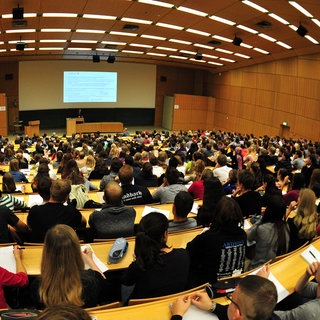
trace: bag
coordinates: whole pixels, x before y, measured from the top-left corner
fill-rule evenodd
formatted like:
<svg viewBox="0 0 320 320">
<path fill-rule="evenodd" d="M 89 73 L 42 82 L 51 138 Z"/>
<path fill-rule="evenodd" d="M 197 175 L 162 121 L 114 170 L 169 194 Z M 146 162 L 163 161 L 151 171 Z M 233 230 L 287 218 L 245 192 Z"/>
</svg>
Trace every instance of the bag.
<svg viewBox="0 0 320 320">
<path fill-rule="evenodd" d="M 74 198 L 76 201 L 76 207 L 77 209 L 84 208 L 85 203 L 89 200 L 89 198 L 87 190 L 84 184 L 80 184 L 78 185 L 71 185 L 71 191 L 69 195 L 69 198 L 71 202 L 74 202 Z"/>
<path fill-rule="evenodd" d="M 84 208 L 102 208 L 102 204 L 93 200 L 89 199 L 91 200 L 89 200 L 84 204 Z"/>
</svg>

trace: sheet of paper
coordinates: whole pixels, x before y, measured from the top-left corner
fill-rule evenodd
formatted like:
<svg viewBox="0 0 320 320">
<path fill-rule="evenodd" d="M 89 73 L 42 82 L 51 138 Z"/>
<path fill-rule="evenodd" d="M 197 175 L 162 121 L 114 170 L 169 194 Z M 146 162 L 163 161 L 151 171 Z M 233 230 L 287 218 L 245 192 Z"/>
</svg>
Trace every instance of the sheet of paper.
<svg viewBox="0 0 320 320">
<path fill-rule="evenodd" d="M 100 203 L 105 203 L 104 198 L 103 200 L 104 192 L 100 191 L 101 192 L 97 192 L 97 195 Z"/>
<path fill-rule="evenodd" d="M 152 212 L 158 212 L 163 214 L 168 218 L 169 218 L 170 212 L 169 210 L 164 210 L 157 208 L 149 206 L 145 206 L 143 211 L 142 213 L 142 217 L 143 217 Z"/>
<path fill-rule="evenodd" d="M 43 203 L 43 199 L 40 195 L 36 194 L 32 195 L 29 195 L 28 200 L 28 207 L 30 207 L 30 208 L 35 205 L 39 205 Z"/>
<path fill-rule="evenodd" d="M 309 264 L 313 263 L 314 262 L 320 262 L 320 253 L 313 245 L 309 245 L 311 246 L 308 246 L 306 250 L 305 250 L 301 253 L 301 257 Z"/>
<path fill-rule="evenodd" d="M 13 253 L 13 246 L 7 246 L 5 247 L 0 247 L 0 266 L 5 269 L 13 273 L 16 273 L 16 262 Z"/>
<path fill-rule="evenodd" d="M 268 278 L 268 279 L 273 282 L 276 287 L 278 296 L 278 300 L 277 301 L 278 303 L 288 296 L 289 296 L 289 293 L 279 281 L 272 273 L 271 271 Z M 257 270 L 251 273 L 249 273 L 253 275 L 258 273 L 261 269 L 261 268 Z"/>
<path fill-rule="evenodd" d="M 245 219 L 244 222 L 244 230 L 246 230 L 250 229 L 250 228 L 252 225 L 248 219 Z"/>
<path fill-rule="evenodd" d="M 219 320 L 219 318 L 213 313 L 208 312 L 208 311 L 201 310 L 193 305 L 190 306 L 190 307 L 184 315 L 183 318 L 183 320 Z M 171 309 L 171 304 L 170 307 Z"/>
<path fill-rule="evenodd" d="M 98 258 L 94 252 L 93 250 L 93 260 L 96 264 L 98 267 L 103 273 L 108 270 L 108 267 Z M 88 248 L 86 247 L 88 246 L 85 245 L 81 246 L 81 250 L 83 251 Z M 86 263 L 85 265 L 85 269 L 88 270 L 89 268 L 89 267 Z"/>
<path fill-rule="evenodd" d="M 194 201 L 191 211 L 191 213 L 198 214 L 199 205 L 195 202 Z"/>
</svg>

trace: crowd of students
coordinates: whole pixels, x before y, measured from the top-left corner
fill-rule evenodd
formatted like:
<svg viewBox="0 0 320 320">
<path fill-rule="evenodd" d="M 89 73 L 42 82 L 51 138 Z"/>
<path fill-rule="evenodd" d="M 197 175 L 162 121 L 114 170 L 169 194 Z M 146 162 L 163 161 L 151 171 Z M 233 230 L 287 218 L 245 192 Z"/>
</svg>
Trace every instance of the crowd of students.
<svg viewBox="0 0 320 320">
<path fill-rule="evenodd" d="M 39 308 L 68 303 L 85 308 L 106 302 L 101 298 L 108 287 L 108 273 L 104 275 L 94 263 L 90 252 L 81 252 L 76 231 L 86 239 L 136 236 L 135 260 L 121 276 L 122 301 L 125 305 L 129 299 L 159 296 L 179 292 L 206 282 L 213 283 L 224 277 L 239 274 L 245 271 L 245 258 L 250 258 L 249 269 L 258 267 L 280 255 L 294 250 L 317 235 L 320 190 L 320 145 L 303 139 L 289 140 L 265 136 L 261 137 L 216 131 L 204 132 L 200 130 L 173 132 L 138 132 L 130 137 L 119 135 L 75 135 L 71 138 L 52 136 L 16 138 L 15 143 L 21 146 L 16 152 L 8 139 L 1 139 L 0 163 L 8 166 L 8 172 L 4 172 L 0 202 L 1 242 L 30 240 L 36 242 L 44 242 L 41 275 L 31 283 L 31 305 Z M 43 204 L 33 206 L 29 211 L 26 225 L 18 219 L 13 210 L 19 208 L 27 208 L 26 204 L 14 198 L 14 193 L 19 192 L 14 182 L 27 181 L 21 170 L 26 164 L 33 167 L 36 173 L 32 182 L 32 189 L 43 197 Z M 135 230 L 134 225 L 136 213 L 133 205 L 157 203 L 172 203 L 174 220 L 170 222 L 162 215 L 151 213 L 143 218 Z M 166 243 L 169 232 L 191 228 L 198 226 L 205 227 L 204 231 L 189 243 L 185 249 L 171 249 Z M 88 191 L 99 189 L 91 180 L 100 180 L 99 187 L 104 193 L 104 204 L 89 200 Z M 194 199 L 203 200 L 196 219 L 187 217 Z M 94 209 L 89 218 L 90 231 L 82 233 L 87 221 L 78 210 L 85 207 Z M 205 296 L 184 298 L 185 304 L 177 302 L 186 309 L 191 303 L 198 304 Z M 14 252 L 17 262 L 17 275 L 21 275 L 21 260 L 19 248 L 15 247 Z M 250 218 L 253 225 L 246 233 L 243 229 L 244 218 Z M 17 280 L 1 284 L 25 285 L 27 281 Z M 320 266 L 316 264 L 308 274 L 316 274 Z M 84 271 L 84 261 L 90 266 L 90 271 Z M 157 188 L 152 194 L 149 190 L 150 186 Z M 255 250 L 248 250 L 248 245 L 253 244 Z M 281 319 L 288 319 L 283 314 L 279 314 Z M 71 255 L 74 265 L 70 266 Z M 57 179 L 57 174 L 61 174 L 61 179 Z M 265 319 L 270 319 L 272 312 Z M 182 316 L 181 311 L 176 314 Z"/>
</svg>

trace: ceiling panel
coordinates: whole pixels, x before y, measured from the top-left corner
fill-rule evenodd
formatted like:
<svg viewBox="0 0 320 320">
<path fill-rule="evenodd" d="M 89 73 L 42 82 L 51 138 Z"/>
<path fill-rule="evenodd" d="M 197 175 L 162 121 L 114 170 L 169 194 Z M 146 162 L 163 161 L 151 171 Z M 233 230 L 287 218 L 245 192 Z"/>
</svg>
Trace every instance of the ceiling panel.
<svg viewBox="0 0 320 320">
<path fill-rule="evenodd" d="M 300 21 L 307 29 L 309 35 L 320 42 L 320 29 L 310 18 L 305 16 L 285 0 L 251 0 L 266 9 L 269 13 L 264 13 L 246 5 L 240 0 L 209 1 L 189 0 L 160 0 L 171 4 L 171 8 L 166 8 L 139 2 L 139 0 L 79 0 L 75 1 L 57 0 L 20 0 L 19 5 L 24 8 L 24 13 L 34 13 L 36 17 L 24 17 L 23 21 L 3 17 L 4 14 L 10 14 L 16 5 L 9 1 L 2 1 L 0 9 L 0 61 L 49 59 L 91 59 L 92 55 L 97 53 L 106 58 L 110 53 L 117 56 L 117 61 L 152 63 L 197 68 L 218 72 L 248 65 L 311 53 L 320 52 L 320 46 L 301 36 L 284 24 L 272 18 L 269 14 L 274 13 L 285 19 L 291 24 L 298 26 Z M 316 18 L 320 19 L 320 9 L 319 0 L 296 0 Z M 241 25 L 254 29 L 259 33 L 263 33 L 292 47 L 291 50 L 237 27 Z M 35 40 L 35 43 L 28 44 L 28 48 L 37 48 L 33 51 L 13 51 L 15 44 L 8 41 L 19 41 Z M 43 13 L 76 13 L 75 18 L 43 17 Z M 105 15 L 117 17 L 113 20 L 90 19 L 82 17 L 85 14 Z M 178 10 L 179 5 L 206 13 L 204 17 Z M 235 22 L 235 26 L 209 19 L 212 14 Z M 47 47 L 80 48 L 91 48 L 87 51 L 75 50 L 39 50 Z M 242 39 L 241 46 L 236 46 L 224 39 L 217 39 L 212 36 L 224 37 L 232 40 L 236 36 Z M 110 47 L 101 41 L 123 42 L 126 44 L 113 46 L 118 52 L 110 52 Z M 120 21 L 125 17 L 151 21 L 151 24 Z M 183 30 L 177 30 L 156 25 L 158 22 L 181 26 Z M 201 61 L 194 61 L 194 51 L 206 55 L 217 56 L 217 59 L 203 56 Z M 71 29 L 71 32 L 40 32 L 46 28 Z M 39 40 L 63 39 L 65 43 L 46 43 Z M 201 35 L 185 31 L 189 28 L 208 33 L 208 35 Z M 116 35 L 111 33 L 115 31 L 132 33 L 138 36 Z M 165 41 L 145 38 L 144 35 L 164 37 Z M 168 39 L 174 39 L 191 42 L 190 44 L 172 42 Z M 124 28 L 129 24 L 137 26 L 137 30 L 128 30 Z M 146 53 L 165 53 L 165 57 L 152 56 Z M 179 50 L 175 52 L 160 49 L 158 47 L 173 48 Z M 210 61 L 220 62 L 222 66 L 210 65 Z M 149 45 L 149 48 L 142 48 L 131 44 Z M 185 60 L 169 57 L 170 55 L 188 58 Z M 24 29 L 35 29 L 35 32 L 24 33 Z M 89 30 L 102 30 L 104 33 L 94 33 Z M 220 49 L 231 51 L 232 55 L 218 50 Z M 253 49 L 264 49 L 268 55 Z M 75 32 L 76 29 L 86 29 L 86 32 Z M 259 22 L 266 22 L 268 25 L 258 26 Z M 97 42 L 88 44 L 84 40 L 92 40 Z M 250 60 L 236 54 L 250 56 Z M 79 43 L 70 42 L 73 40 L 83 40 Z M 232 63 L 222 59 L 230 59 L 236 62 Z M 18 31 L 15 33 L 7 33 L 13 29 Z M 210 48 L 198 47 L 197 43 Z M 96 51 L 96 49 L 104 49 L 109 51 Z M 141 56 L 136 51 L 143 51 Z M 132 53 L 124 52 L 129 49 Z M 253 46 L 248 48 L 243 45 Z"/>
</svg>

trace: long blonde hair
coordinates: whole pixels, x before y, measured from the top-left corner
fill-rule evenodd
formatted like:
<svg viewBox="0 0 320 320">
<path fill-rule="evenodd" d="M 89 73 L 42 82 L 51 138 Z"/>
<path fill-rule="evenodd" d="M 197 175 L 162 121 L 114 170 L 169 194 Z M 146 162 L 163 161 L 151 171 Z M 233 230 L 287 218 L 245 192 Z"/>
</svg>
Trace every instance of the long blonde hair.
<svg viewBox="0 0 320 320">
<path fill-rule="evenodd" d="M 57 304 L 71 304 L 79 306 L 82 306 L 84 303 L 81 297 L 83 288 L 80 274 L 82 269 L 84 271 L 84 263 L 81 254 L 79 240 L 74 230 L 70 227 L 66 225 L 58 224 L 48 231 L 45 238 L 44 243 L 41 265 L 41 283 L 39 289 L 39 294 L 41 302 L 46 306 Z"/>
<path fill-rule="evenodd" d="M 298 207 L 297 208 L 297 213 L 294 219 L 294 223 L 297 227 L 299 229 L 298 236 L 301 240 L 303 238 L 308 239 L 312 239 L 316 234 L 317 218 L 317 214 L 315 204 L 316 197 L 314 192 L 310 188 L 300 189 L 299 198 L 300 198 Z"/>
</svg>

